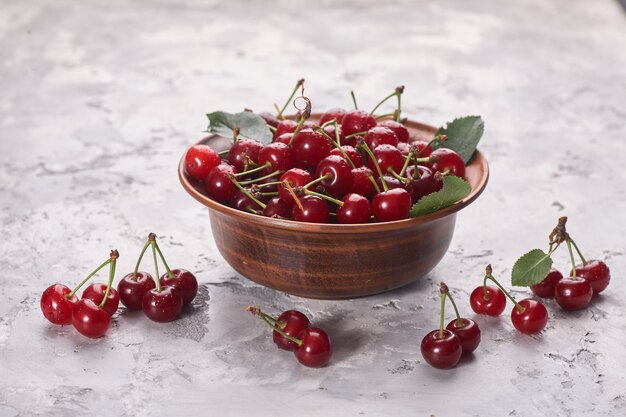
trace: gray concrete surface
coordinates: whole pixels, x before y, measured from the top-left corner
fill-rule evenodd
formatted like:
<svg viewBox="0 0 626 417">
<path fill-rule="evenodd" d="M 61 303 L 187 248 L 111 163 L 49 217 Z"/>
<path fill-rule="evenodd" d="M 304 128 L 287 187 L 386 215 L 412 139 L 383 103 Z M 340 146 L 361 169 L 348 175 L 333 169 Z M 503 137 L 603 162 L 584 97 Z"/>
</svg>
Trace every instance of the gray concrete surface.
<svg viewBox="0 0 626 417">
<path fill-rule="evenodd" d="M 582 1 L 320 1 L 314 6 L 302 1 L 35 1 L 1 0 L 0 5 L 0 219 L 3 234 L 0 261 L 0 416 L 164 416 L 168 415 L 343 416 L 417 415 L 422 416 L 622 416 L 626 414 L 626 319 L 624 311 L 626 138 L 626 18 L 617 1 Z M 315 109 L 350 105 L 348 90 L 356 89 L 360 103 L 371 105 L 398 84 L 406 85 L 405 112 L 416 119 L 439 125 L 459 115 L 482 114 L 487 126 L 481 147 L 491 163 L 492 179 L 484 196 L 460 214 L 455 237 L 446 258 L 427 278 L 404 289 L 365 299 L 332 302 L 301 299 L 256 286 L 230 269 L 216 251 L 205 210 L 182 190 L 175 175 L 178 158 L 206 127 L 205 112 L 214 110 L 269 109 L 303 76 Z M 570 215 L 570 231 L 588 256 L 606 260 L 614 273 L 610 288 L 586 310 L 566 314 L 549 301 L 550 320 L 545 332 L 533 338 L 516 333 L 506 315 L 498 319 L 475 317 L 483 331 L 483 342 L 474 356 L 451 371 L 436 371 L 423 362 L 418 347 L 423 334 L 437 326 L 436 284 L 444 279 L 455 292 L 461 309 L 471 317 L 467 297 L 489 261 L 506 283 L 516 256 L 543 243 L 559 215 Z M 119 273 L 130 271 L 147 232 L 159 233 L 171 263 L 195 271 L 202 285 L 193 309 L 173 324 L 157 325 L 138 315 L 120 312 L 106 337 L 94 341 L 82 337 L 71 328 L 48 325 L 37 306 L 42 290 L 55 281 L 75 283 L 115 247 L 121 251 Z M 300 308 L 331 333 L 336 350 L 331 365 L 318 371 L 301 367 L 290 354 L 275 349 L 265 328 L 242 310 L 251 303 L 271 311 Z M 556 264 L 564 269 L 568 258 L 560 254 Z"/>
</svg>

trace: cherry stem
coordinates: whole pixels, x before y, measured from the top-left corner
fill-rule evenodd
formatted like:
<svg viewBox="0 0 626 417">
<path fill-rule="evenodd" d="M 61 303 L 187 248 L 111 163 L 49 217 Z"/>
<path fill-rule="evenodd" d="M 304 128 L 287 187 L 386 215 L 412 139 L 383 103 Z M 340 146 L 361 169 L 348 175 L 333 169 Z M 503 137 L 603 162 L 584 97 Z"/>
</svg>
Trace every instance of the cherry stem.
<svg viewBox="0 0 626 417">
<path fill-rule="evenodd" d="M 395 110 L 394 112 L 381 115 L 375 116 L 375 119 L 378 120 L 386 118 L 391 118 L 395 117 L 396 113 Z"/>
<path fill-rule="evenodd" d="M 330 140 L 333 145 L 337 148 L 344 158 L 349 164 L 351 167 L 351 169 L 355 169 L 356 167 L 353 162 L 348 156 L 344 149 L 341 147 L 337 121 L 335 120 L 325 123 L 324 125 L 331 124 L 329 123 L 334 123 L 335 130 L 336 140 L 334 140 L 321 128 L 317 131 Z"/>
<path fill-rule="evenodd" d="M 282 108 L 280 110 L 276 104 L 275 107 L 278 111 L 278 113 L 277 117 L 281 119 L 281 120 L 285 120 L 283 114 L 286 109 L 291 102 L 293 98 L 297 92 L 299 88 L 303 86 L 305 80 L 303 79 L 299 79 L 293 89 L 291 94 L 287 100 Z"/>
<path fill-rule="evenodd" d="M 279 170 L 277 170 L 273 172 L 264 176 L 263 176 L 253 179 L 245 181 L 240 181 L 239 184 L 243 185 L 247 185 L 254 184 L 260 181 L 271 178 L 275 176 L 280 174 L 282 172 Z M 235 178 L 233 173 L 233 180 L 236 181 L 236 176 Z"/>
<path fill-rule="evenodd" d="M 174 278 L 176 276 L 175 275 L 171 270 L 164 256 L 161 251 L 156 239 L 154 241 L 154 246 L 156 250 L 166 269 L 167 273 L 170 278 Z"/>
<path fill-rule="evenodd" d="M 440 295 L 441 299 L 440 310 L 440 324 L 438 338 L 443 340 L 444 336 L 444 327 L 445 311 L 445 307 L 446 293 L 441 293 Z"/>
<path fill-rule="evenodd" d="M 388 100 L 393 97 L 396 96 L 398 97 L 398 110 L 393 114 L 396 116 L 396 121 L 399 121 L 400 101 L 400 95 L 401 95 L 404 88 L 403 86 L 401 87 L 397 87 L 394 91 L 394 92 L 390 94 L 381 100 L 374 108 L 370 113 L 372 116 L 378 108 Z M 398 113 L 397 116 L 395 113 Z"/>
<path fill-rule="evenodd" d="M 394 172 L 391 166 L 388 169 L 388 174 L 397 179 L 403 183 L 408 183 L 409 181 L 409 179 L 402 176 Z"/>
<path fill-rule="evenodd" d="M 264 192 L 266 193 L 261 192 L 260 195 L 263 196 L 270 197 L 277 196 L 280 194 L 277 192 Z"/>
<path fill-rule="evenodd" d="M 355 109 L 357 110 L 359 109 L 357 103 L 354 91 L 351 91 L 350 93 Z"/>
<path fill-rule="evenodd" d="M 488 265 L 486 274 L 483 283 L 485 294 L 487 296 L 487 287 L 486 283 L 488 279 L 495 283 L 496 286 L 501 289 L 504 293 L 514 304 L 517 309 L 522 313 L 526 310 L 522 307 L 508 291 L 495 279 L 491 273 L 491 265 Z M 485 300 L 489 300 L 489 298 L 485 296 Z"/>
<path fill-rule="evenodd" d="M 587 261 L 586 260 L 582 254 L 574 240 L 572 240 L 571 238 L 567 241 L 571 242 L 571 243 L 574 247 L 583 264 L 583 266 L 587 265 Z"/>
<path fill-rule="evenodd" d="M 279 322 L 275 319 L 268 315 L 264 313 L 258 308 L 250 306 L 245 309 L 262 320 L 271 327 L 271 328 L 282 336 L 295 343 L 299 346 L 302 344 L 302 340 L 296 338 L 292 336 L 286 334 L 282 329 L 286 324 Z"/>
<path fill-rule="evenodd" d="M 404 176 L 405 173 L 410 161 L 415 157 L 415 154 L 413 150 L 411 150 L 407 155 L 405 159 L 404 164 L 399 174 L 400 176 Z"/>
<path fill-rule="evenodd" d="M 389 189 L 384 178 L 383 179 L 383 174 L 375 156 L 367 144 L 362 140 L 360 140 L 358 146 L 366 151 L 366 152 L 373 162 L 378 173 L 379 174 L 384 191 L 387 192 Z"/>
<path fill-rule="evenodd" d="M 233 177 L 231 177 L 231 180 L 235 186 L 260 207 L 264 209 L 265 209 L 266 205 L 262 202 L 260 201 L 256 198 L 247 190 Z"/>
<path fill-rule="evenodd" d="M 343 201 L 336 199 L 324 194 L 311 191 L 303 187 L 304 189 L 304 193 L 310 195 L 316 196 L 326 200 L 335 204 L 339 206 L 343 206 L 344 205 Z"/>
<path fill-rule="evenodd" d="M 110 269 L 109 272 L 109 278 L 105 292 L 105 293 L 99 307 L 101 309 L 103 308 L 106 302 L 114 279 L 116 266 L 116 260 L 119 255 L 119 253 L 115 250 L 111 252 L 111 256 L 109 264 Z"/>
<path fill-rule="evenodd" d="M 273 132 L 276 132 L 277 128 L 268 124 L 269 125 L 267 125 L 269 129 Z"/>
<path fill-rule="evenodd" d="M 368 171 L 368 175 L 367 173 L 368 178 L 373 185 L 377 193 L 379 193 L 381 192 L 380 188 L 377 183 L 371 172 Z"/>
<path fill-rule="evenodd" d="M 160 277 L 158 266 L 156 251 L 155 246 L 155 241 L 153 240 L 152 239 L 151 243 L 153 258 L 156 274 L 155 278 L 156 284 L 156 288 L 157 292 L 161 292 Z"/>
<path fill-rule="evenodd" d="M 230 151 L 230 149 L 226 149 L 221 151 L 220 152 L 219 150 L 218 155 L 222 156 L 228 154 Z"/>
<path fill-rule="evenodd" d="M 138 272 L 139 267 L 142 259 L 145 253 L 145 252 L 150 244 L 150 240 L 147 240 L 142 249 L 138 258 L 134 271 L 133 275 L 133 279 L 136 281 L 137 280 Z"/>
<path fill-rule="evenodd" d="M 302 187 L 303 188 L 306 190 L 307 189 L 311 186 L 319 183 L 325 180 L 331 179 L 332 175 L 331 173 L 328 173 L 318 178 L 313 180 L 307 184 Z"/>
<path fill-rule="evenodd" d="M 270 182 L 261 184 L 257 184 L 256 187 L 258 188 L 262 188 L 270 186 L 279 185 L 283 183 L 280 181 L 276 181 L 274 182 Z"/>
<path fill-rule="evenodd" d="M 441 293 L 445 293 L 449 299 L 455 311 L 455 312 L 457 319 L 457 327 L 460 328 L 464 327 L 464 325 L 463 321 L 460 316 L 459 311 L 455 302 L 447 286 L 444 282 L 440 282 L 440 291 Z"/>
<path fill-rule="evenodd" d="M 240 134 L 240 127 L 237 125 L 236 125 L 233 130 L 233 142 L 234 144 L 237 142 L 239 134 Z"/>
<path fill-rule="evenodd" d="M 572 276 L 572 280 L 576 281 L 577 280 L 576 275 L 576 270 L 575 261 L 572 249 L 571 241 L 568 239 L 567 241 L 566 239 L 566 243 L 570 257 L 570 259 L 572 264 L 572 268 L 571 272 Z"/>
<path fill-rule="evenodd" d="M 262 170 L 271 167 L 271 163 L 269 161 L 265 163 L 265 164 L 249 170 L 245 170 L 239 173 L 233 174 L 235 177 L 239 177 L 245 175 L 252 174 L 254 173 Z"/>
<path fill-rule="evenodd" d="M 283 187 L 290 193 L 294 200 L 294 201 L 297 205 L 301 211 L 305 211 L 298 197 L 295 193 L 292 186 L 291 185 L 288 181 L 286 181 L 282 183 Z"/>
<path fill-rule="evenodd" d="M 352 138 L 353 137 L 365 135 L 368 132 L 366 131 L 360 131 L 362 132 L 358 132 L 345 136 L 346 139 Z"/>
<path fill-rule="evenodd" d="M 401 97 L 404 90 L 404 86 L 402 86 L 396 88 L 397 104 L 397 109 L 395 113 L 395 120 L 396 122 L 400 122 L 401 118 Z"/>
<path fill-rule="evenodd" d="M 111 262 L 111 259 L 109 258 L 99 266 L 92 272 L 83 280 L 68 294 L 67 294 L 66 298 L 71 299 L 80 288 L 92 277 L 99 271 Z"/>
</svg>

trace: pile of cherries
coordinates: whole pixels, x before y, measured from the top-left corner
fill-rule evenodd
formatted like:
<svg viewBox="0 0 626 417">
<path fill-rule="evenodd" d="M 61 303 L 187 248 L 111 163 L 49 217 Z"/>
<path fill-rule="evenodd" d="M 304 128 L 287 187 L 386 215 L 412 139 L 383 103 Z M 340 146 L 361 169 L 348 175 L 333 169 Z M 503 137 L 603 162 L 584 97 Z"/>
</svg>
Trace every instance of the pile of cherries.
<svg viewBox="0 0 626 417">
<path fill-rule="evenodd" d="M 273 142 L 267 145 L 250 138 L 238 139 L 239 133 L 235 127 L 234 145 L 222 156 L 208 145 L 195 145 L 187 151 L 184 161 L 185 172 L 193 179 L 202 183 L 208 196 L 219 202 L 240 210 L 269 217 L 295 220 L 303 222 L 353 224 L 394 221 L 408 218 L 411 206 L 421 198 L 442 188 L 444 175 L 465 176 L 464 160 L 453 150 L 445 148 L 433 149 L 433 144 L 445 141 L 446 136 L 438 135 L 430 142 L 412 139 L 409 131 L 400 118 L 400 97 L 404 87 L 399 87 L 376 106 L 373 111 L 335 109 L 326 111 L 316 123 L 310 122 L 310 101 L 305 97 L 306 106 L 293 121 L 281 115 L 286 106 L 276 115 L 265 113 L 260 114 L 273 132 Z M 383 102 L 393 97 L 398 97 L 398 108 L 394 113 L 377 116 L 373 114 Z"/>
<path fill-rule="evenodd" d="M 249 306 L 246 310 L 256 316 L 263 321 L 273 329 L 273 340 L 278 348 L 289 351 L 293 351 L 295 356 L 300 363 L 308 367 L 318 368 L 324 366 L 329 362 L 332 352 L 331 342 L 329 336 L 323 329 L 311 326 L 310 320 L 302 312 L 295 310 L 288 310 L 282 313 L 278 318 L 274 318 L 266 314 L 256 307 Z"/>
<path fill-rule="evenodd" d="M 92 338 L 103 337 L 110 325 L 111 317 L 118 309 L 120 301 L 128 310 L 142 310 L 147 317 L 156 322 L 168 322 L 176 319 L 184 306 L 190 304 L 197 294 L 198 286 L 195 276 L 189 271 L 182 269 L 170 269 L 156 241 L 156 235 L 151 232 L 137 262 L 135 271 L 127 275 L 119 282 L 117 290 L 112 287 L 115 275 L 116 262 L 119 256 L 118 250 L 112 250 L 108 259 L 92 272 L 72 290 L 64 284 L 53 284 L 43 292 L 40 302 L 40 306 L 44 316 L 53 324 L 62 325 L 72 324 L 80 334 Z M 167 270 L 157 281 L 149 274 L 138 270 L 142 258 L 149 245 L 152 248 L 157 277 L 158 275 L 157 252 Z M 79 289 L 106 265 L 110 266 L 108 283 L 95 283 L 88 286 L 83 292 L 80 301 L 76 295 Z"/>
</svg>

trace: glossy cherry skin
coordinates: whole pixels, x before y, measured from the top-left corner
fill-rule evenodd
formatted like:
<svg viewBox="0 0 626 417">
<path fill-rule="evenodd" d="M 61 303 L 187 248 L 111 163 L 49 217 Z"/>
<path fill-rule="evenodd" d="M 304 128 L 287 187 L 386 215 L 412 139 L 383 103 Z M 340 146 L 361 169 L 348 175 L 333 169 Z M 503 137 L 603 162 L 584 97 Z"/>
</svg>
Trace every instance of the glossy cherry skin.
<svg viewBox="0 0 626 417">
<path fill-rule="evenodd" d="M 580 265 L 576 266 L 576 276 L 584 279 L 590 283 L 595 294 L 599 293 L 605 290 L 609 284 L 610 280 L 610 271 L 607 265 L 603 261 L 597 260 L 589 260 L 586 265 Z"/>
<path fill-rule="evenodd" d="M 382 144 L 373 149 L 373 153 L 380 168 L 383 173 L 387 173 L 391 169 L 396 173 L 400 173 L 403 167 L 405 160 L 405 158 L 398 149 L 391 145 L 387 144 Z M 374 170 L 375 166 L 371 160 L 371 158 L 368 158 L 368 166 Z"/>
<path fill-rule="evenodd" d="M 372 201 L 372 210 L 374 217 L 377 222 L 385 222 L 406 219 L 408 217 L 412 202 L 410 194 L 404 188 L 396 188 L 375 195 Z"/>
<path fill-rule="evenodd" d="M 324 330 L 314 327 L 307 327 L 296 337 L 302 342 L 294 352 L 297 359 L 301 364 L 308 367 L 319 368 L 325 366 L 330 360 L 332 352 L 332 348 L 330 338 Z"/>
<path fill-rule="evenodd" d="M 292 188 L 301 187 L 307 184 L 313 180 L 313 176 L 307 171 L 303 169 L 297 168 L 292 168 L 281 175 L 279 181 L 288 183 Z M 293 201 L 293 197 L 285 187 L 284 188 L 282 184 L 278 186 L 279 197 L 286 201 Z"/>
<path fill-rule="evenodd" d="M 86 298 L 82 298 L 76 305 L 72 312 L 71 320 L 73 325 L 79 333 L 90 338 L 98 338 L 104 336 L 110 325 L 111 317 L 104 309 L 99 308 L 99 306 L 90 299 Z"/>
<path fill-rule="evenodd" d="M 431 155 L 433 150 L 429 143 L 429 142 L 424 141 L 420 140 L 416 140 L 410 143 L 411 147 L 415 148 L 416 154 L 419 157 L 427 157 Z"/>
<path fill-rule="evenodd" d="M 487 286 L 487 300 L 484 296 L 484 286 L 479 286 L 473 290 L 470 296 L 470 305 L 474 312 L 478 314 L 484 314 L 495 317 L 501 315 L 506 306 L 506 297 L 502 290 L 493 286 Z"/>
<path fill-rule="evenodd" d="M 342 198 L 343 205 L 339 206 L 336 211 L 336 215 L 338 223 L 343 224 L 354 224 L 369 223 L 371 216 L 371 205 L 368 199 L 361 195 L 351 193 Z"/>
<path fill-rule="evenodd" d="M 196 277 L 189 271 L 182 269 L 172 269 L 173 276 L 171 277 L 167 272 L 160 277 L 160 282 L 161 286 L 171 286 L 178 292 L 181 297 L 183 302 L 183 306 L 190 304 L 196 296 L 198 291 L 198 283 Z"/>
<path fill-rule="evenodd" d="M 532 334 L 537 333 L 544 329 L 548 320 L 548 312 L 544 305 L 539 301 L 531 299 L 524 299 L 518 302 L 523 307 L 524 311 L 520 312 L 518 308 L 514 306 L 511 312 L 511 319 L 515 328 L 522 333 L 527 334 Z"/>
<path fill-rule="evenodd" d="M 221 164 L 211 170 L 205 182 L 205 188 L 209 196 L 215 200 L 224 203 L 228 202 L 236 192 L 237 188 L 231 180 L 230 176 L 238 172 L 232 165 L 225 164 Z"/>
<path fill-rule="evenodd" d="M 456 152 L 446 148 L 439 148 L 430 155 L 431 160 L 429 166 L 433 172 L 449 172 L 449 174 L 462 178 L 465 176 L 465 166 L 464 162 Z"/>
<path fill-rule="evenodd" d="M 377 178 L 376 182 L 379 188 L 382 190 L 384 189 L 383 182 L 384 181 L 387 186 L 390 190 L 393 189 L 400 188 L 405 189 L 411 193 L 411 189 L 407 189 L 406 184 L 402 182 L 398 179 L 390 175 L 383 175 L 383 179 L 382 181 L 381 178 Z"/>
<path fill-rule="evenodd" d="M 293 197 L 288 200 L 284 200 L 279 197 L 275 197 L 268 201 L 268 202 L 263 210 L 263 215 L 267 217 L 279 218 L 283 218 L 290 219 L 292 215 L 293 207 Z"/>
<path fill-rule="evenodd" d="M 276 117 L 276 116 L 271 113 L 267 112 L 262 112 L 258 114 L 267 124 L 273 127 L 277 128 L 280 122 Z"/>
<path fill-rule="evenodd" d="M 374 150 L 377 146 L 387 144 L 392 146 L 395 148 L 399 142 L 397 137 L 393 131 L 383 126 L 376 126 L 367 131 L 367 132 L 363 137 L 363 139 L 370 149 Z"/>
<path fill-rule="evenodd" d="M 202 181 L 205 180 L 209 173 L 213 168 L 221 163 L 221 159 L 218 153 L 209 146 L 200 144 L 192 146 L 186 153 L 184 163 L 185 172 L 194 179 Z"/>
<path fill-rule="evenodd" d="M 268 163 L 272 166 L 264 171 L 268 174 L 275 171 L 287 171 L 293 167 L 292 149 L 287 145 L 281 142 L 274 142 L 269 144 L 261 149 L 258 154 L 258 164 L 262 166 Z"/>
<path fill-rule="evenodd" d="M 481 339 L 481 334 L 480 329 L 476 322 L 470 319 L 461 318 L 463 325 L 460 327 L 457 319 L 450 322 L 446 327 L 446 329 L 456 334 L 461 339 L 462 350 L 463 354 L 471 353 L 479 346 Z"/>
<path fill-rule="evenodd" d="M 341 123 L 343 118 L 347 112 L 345 109 L 339 108 L 334 108 L 325 112 L 321 117 L 318 124 L 322 125 L 329 121 L 336 120 L 339 124 Z"/>
<path fill-rule="evenodd" d="M 294 204 L 292 211 L 292 216 L 294 220 L 303 222 L 316 223 L 328 223 L 329 219 L 329 210 L 327 202 L 323 199 L 319 197 L 310 195 L 306 195 L 300 198 L 301 210 L 299 204 Z"/>
<path fill-rule="evenodd" d="M 228 160 L 229 164 L 233 165 L 240 172 L 246 168 L 246 163 L 248 163 L 248 168 L 250 168 L 250 163 L 257 163 L 260 150 L 263 148 L 263 144 L 255 140 L 249 139 L 240 139 L 229 149 Z"/>
<path fill-rule="evenodd" d="M 278 138 L 284 134 L 288 133 L 292 133 L 296 130 L 298 123 L 293 120 L 287 119 L 279 122 L 278 126 L 276 126 L 276 130 L 274 134 L 274 138 Z"/>
<path fill-rule="evenodd" d="M 46 289 L 43 293 L 40 302 L 40 307 L 45 318 L 54 324 L 61 325 L 66 325 L 71 323 L 71 317 L 72 311 L 79 299 L 75 294 L 69 299 L 66 297 L 73 291 L 68 287 L 61 284 L 53 284 Z"/>
<path fill-rule="evenodd" d="M 411 146 L 407 143 L 403 142 L 399 142 L 397 146 L 396 146 L 403 156 L 405 156 L 409 154 L 411 150 Z"/>
<path fill-rule="evenodd" d="M 324 136 L 322 134 L 311 129 L 301 129 L 294 138 L 291 145 L 293 153 L 293 160 L 295 165 L 301 167 L 315 166 L 323 159 L 328 156 L 333 148 L 333 146 L 329 140 Z"/>
<path fill-rule="evenodd" d="M 83 291 L 82 295 L 82 299 L 86 298 L 92 300 L 95 304 L 99 306 L 103 299 L 107 288 L 107 284 L 101 283 L 95 283 L 90 285 Z M 111 287 L 108 295 L 107 300 L 102 308 L 106 312 L 110 315 L 112 315 L 117 311 L 119 304 L 120 299 L 119 294 L 113 287 Z"/>
<path fill-rule="evenodd" d="M 144 296 L 142 302 L 142 309 L 145 315 L 152 321 L 163 323 L 175 320 L 180 314 L 183 304 L 183 299 L 175 288 L 168 286 L 164 286 L 159 293 L 156 288 L 148 291 Z"/>
<path fill-rule="evenodd" d="M 537 284 L 530 286 L 531 291 L 536 295 L 543 298 L 554 298 L 555 294 L 555 288 L 557 283 L 562 279 L 563 279 L 563 275 L 557 269 L 552 269 L 543 281 Z"/>
<path fill-rule="evenodd" d="M 277 319 L 277 326 L 280 325 L 282 332 L 290 336 L 296 337 L 306 328 L 310 327 L 310 321 L 304 314 L 296 310 L 289 310 L 282 313 Z M 294 351 L 298 346 L 297 344 L 275 331 L 273 331 L 273 342 L 280 348 L 289 351 Z"/>
<path fill-rule="evenodd" d="M 118 291 L 121 303 L 129 310 L 142 310 L 142 301 L 146 292 L 156 287 L 155 281 L 149 273 L 141 271 L 138 271 L 136 279 L 133 272 L 132 272 L 123 277 L 118 284 L 117 292 Z"/>
<path fill-rule="evenodd" d="M 394 120 L 384 120 L 378 125 L 389 129 L 393 131 L 399 141 L 404 143 L 409 142 L 410 138 L 410 133 L 406 126 Z"/>
<path fill-rule="evenodd" d="M 376 119 L 373 116 L 366 112 L 361 110 L 355 110 L 345 114 L 341 122 L 343 134 L 346 136 L 361 132 L 366 132 L 377 125 Z M 356 138 L 352 137 L 351 140 L 346 140 L 346 144 L 353 146 L 356 144 Z"/>
<path fill-rule="evenodd" d="M 285 133 L 281 135 L 274 138 L 273 143 L 282 143 L 286 145 L 290 145 L 292 141 L 293 135 L 293 133 Z"/>
<path fill-rule="evenodd" d="M 455 366 L 459 361 L 463 351 L 461 339 L 453 332 L 449 330 L 443 330 L 443 338 L 439 338 L 440 330 L 433 330 L 426 335 L 422 340 L 421 345 L 421 353 L 426 362 L 435 368 L 440 369 L 449 369 Z"/>
<path fill-rule="evenodd" d="M 590 302 L 593 295 L 593 289 L 590 283 L 584 279 L 578 278 L 574 280 L 570 278 L 564 278 L 557 282 L 554 291 L 554 297 L 559 306 L 565 310 L 576 310 L 584 308 L 589 305 Z"/>
<path fill-rule="evenodd" d="M 340 146 L 348 158 L 353 163 L 355 168 L 359 168 L 359 167 L 363 166 L 363 160 L 360 153 L 353 147 L 348 145 Z M 340 156 L 345 158 L 342 152 L 339 149 L 335 148 L 330 152 L 330 155 L 335 155 Z"/>
<path fill-rule="evenodd" d="M 352 185 L 349 191 L 351 193 L 358 194 L 363 196 L 369 198 L 373 197 L 376 192 L 374 185 L 370 178 L 374 176 L 370 168 L 364 167 L 359 167 L 352 170 Z"/>
<path fill-rule="evenodd" d="M 352 171 L 350 166 L 346 160 L 343 157 L 334 155 L 329 155 L 318 163 L 316 171 L 316 178 L 326 177 L 319 184 L 323 186 L 326 192 L 330 195 L 334 197 L 340 198 L 346 194 L 350 189 L 352 185 Z"/>
<path fill-rule="evenodd" d="M 414 165 L 409 165 L 404 175 L 411 181 L 406 186 L 411 195 L 413 204 L 423 197 L 427 195 L 440 190 L 443 186 L 443 181 L 436 179 L 431 170 L 425 166 L 419 165 L 418 168 L 419 176 L 414 175 L 415 169 Z"/>
</svg>

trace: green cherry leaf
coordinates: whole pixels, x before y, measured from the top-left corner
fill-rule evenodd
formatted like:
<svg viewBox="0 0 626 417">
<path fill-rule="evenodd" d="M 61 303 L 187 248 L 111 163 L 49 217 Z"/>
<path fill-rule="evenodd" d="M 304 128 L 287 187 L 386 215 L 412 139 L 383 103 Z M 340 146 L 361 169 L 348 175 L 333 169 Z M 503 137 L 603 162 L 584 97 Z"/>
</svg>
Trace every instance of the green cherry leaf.
<svg viewBox="0 0 626 417">
<path fill-rule="evenodd" d="M 463 160 L 467 164 L 473 155 L 484 132 L 484 122 L 480 116 L 465 116 L 447 123 L 445 127 L 440 127 L 436 134 L 442 134 L 447 135 L 448 139 L 444 142 L 435 144 L 434 148 L 439 148 L 443 147 L 451 149 L 457 153 Z"/>
<path fill-rule="evenodd" d="M 413 205 L 410 211 L 410 217 L 417 217 L 432 213 L 452 205 L 453 204 L 469 195 L 472 189 L 470 184 L 466 181 L 456 176 L 445 176 L 443 179 L 443 186 L 441 190 L 432 193 L 423 197 Z"/>
<path fill-rule="evenodd" d="M 264 144 L 270 144 L 273 138 L 273 135 L 266 122 L 261 117 L 254 113 L 246 111 L 233 114 L 220 111 L 217 111 L 212 113 L 208 113 L 209 125 L 208 131 L 217 135 L 233 139 L 235 126 L 238 126 L 240 130 L 238 138 L 243 138 L 254 139 L 259 141 Z"/>
<path fill-rule="evenodd" d="M 550 271 L 553 262 L 550 256 L 540 249 L 533 249 L 519 258 L 515 263 L 512 269 L 511 278 L 511 282 L 513 286 L 529 286 L 537 284 L 544 280 Z"/>
</svg>

